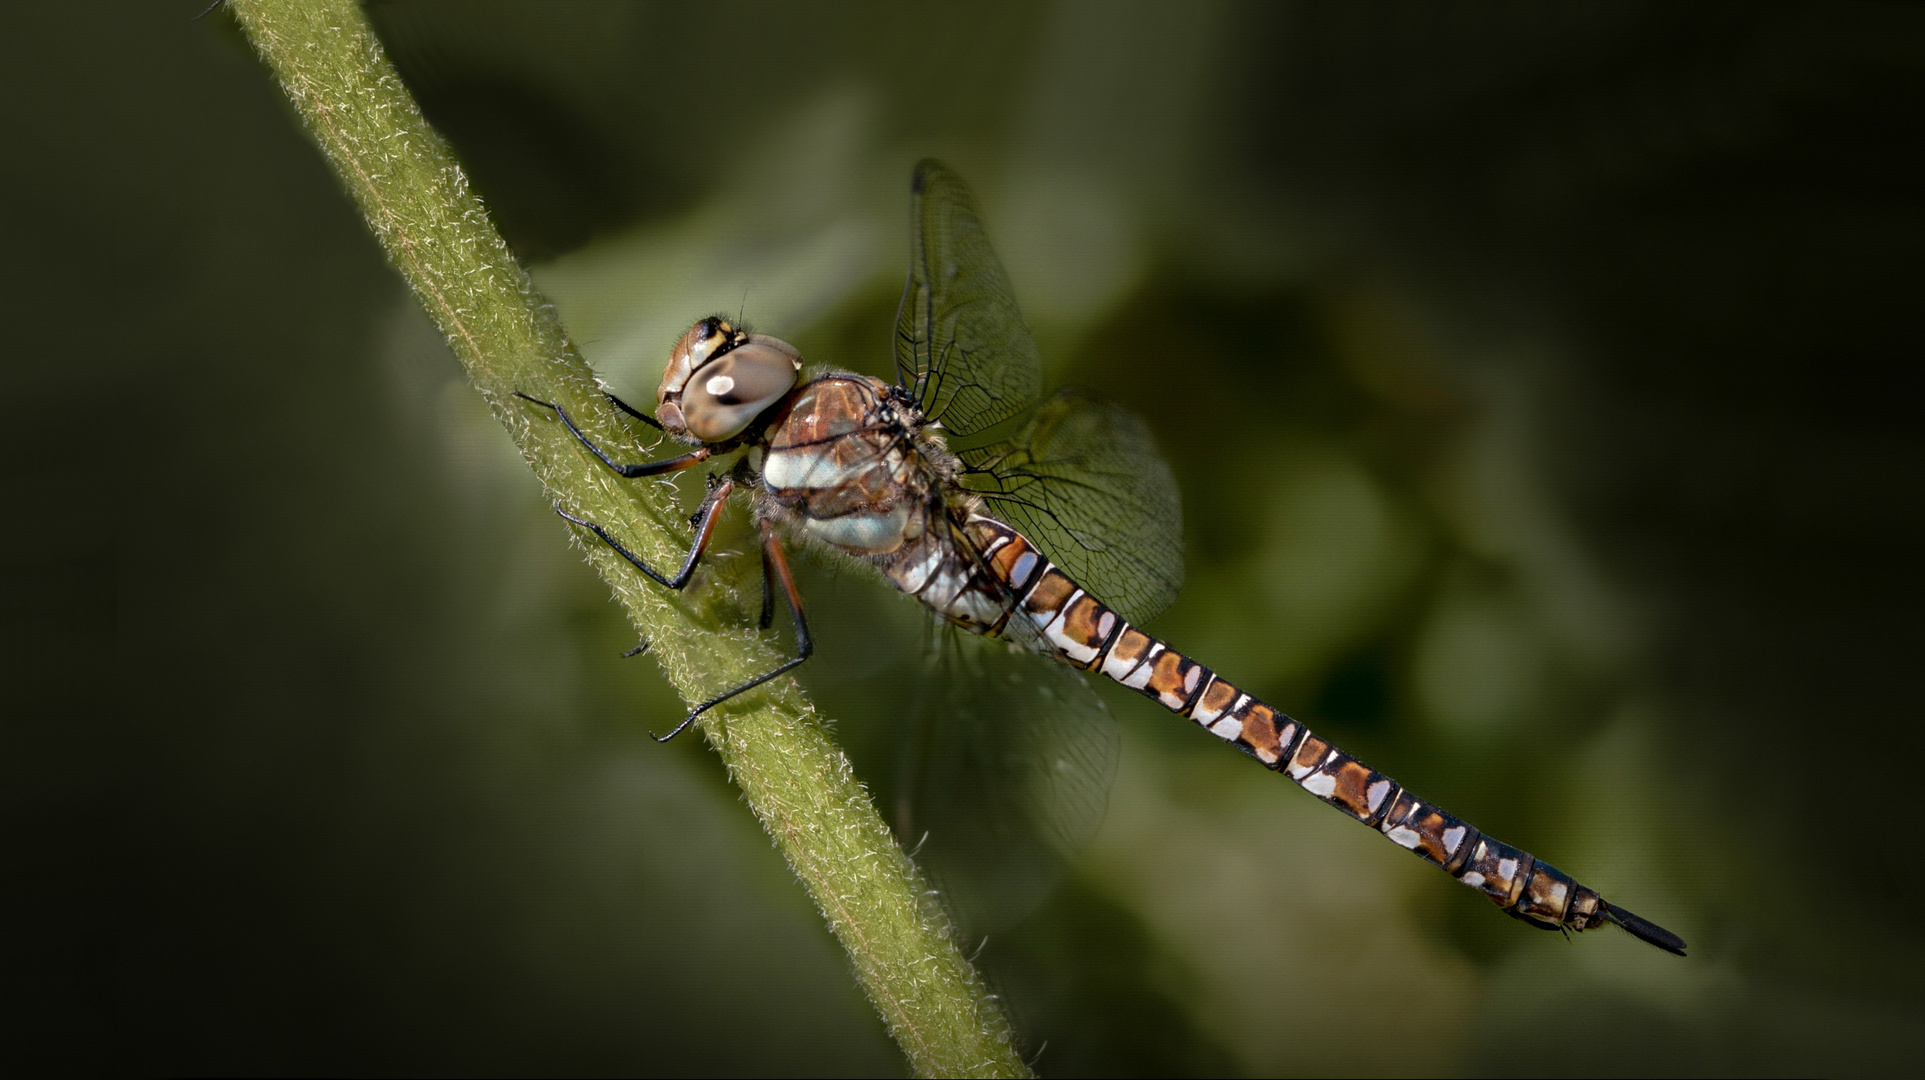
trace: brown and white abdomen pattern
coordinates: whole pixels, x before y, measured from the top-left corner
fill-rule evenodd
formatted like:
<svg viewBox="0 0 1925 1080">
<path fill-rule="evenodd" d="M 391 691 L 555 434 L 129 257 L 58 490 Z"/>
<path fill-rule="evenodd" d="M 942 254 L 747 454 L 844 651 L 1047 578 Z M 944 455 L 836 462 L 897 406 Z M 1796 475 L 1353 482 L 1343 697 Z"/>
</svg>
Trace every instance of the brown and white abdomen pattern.
<svg viewBox="0 0 1925 1080">
<path fill-rule="evenodd" d="M 1047 644 L 1073 665 L 1100 672 L 1188 718 L 1295 782 L 1315 796 L 1484 893 L 1508 913 L 1541 928 L 1589 929 L 1604 924 L 1607 907 L 1597 893 L 1525 852 L 1482 835 L 1477 829 L 1402 789 L 1399 784 L 1305 729 L 1302 725 L 1221 678 L 1207 668 L 1135 628 L 1061 572 L 1015 529 L 995 519 L 975 514 L 965 524 L 970 539 Z"/>
</svg>

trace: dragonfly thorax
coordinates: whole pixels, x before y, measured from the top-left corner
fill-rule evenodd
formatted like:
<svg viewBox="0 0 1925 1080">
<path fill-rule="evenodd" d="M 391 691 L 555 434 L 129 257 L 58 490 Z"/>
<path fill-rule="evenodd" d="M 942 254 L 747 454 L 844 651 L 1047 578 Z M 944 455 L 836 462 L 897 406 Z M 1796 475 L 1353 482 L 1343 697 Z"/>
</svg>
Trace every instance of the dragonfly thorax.
<svg viewBox="0 0 1925 1080">
<path fill-rule="evenodd" d="M 700 320 L 674 345 L 658 391 L 657 419 L 669 433 L 707 443 L 723 443 L 741 434 L 755 419 L 783 398 L 796 385 L 800 367 L 799 351 L 780 339 L 749 333 L 713 315 Z"/>
<path fill-rule="evenodd" d="M 765 436 L 762 478 L 772 513 L 812 537 L 859 556 L 892 556 L 921 535 L 931 504 L 963 493 L 949 491 L 947 464 L 953 459 L 936 435 L 923 433 L 919 413 L 886 383 L 860 375 L 824 375 L 796 390 Z"/>
</svg>

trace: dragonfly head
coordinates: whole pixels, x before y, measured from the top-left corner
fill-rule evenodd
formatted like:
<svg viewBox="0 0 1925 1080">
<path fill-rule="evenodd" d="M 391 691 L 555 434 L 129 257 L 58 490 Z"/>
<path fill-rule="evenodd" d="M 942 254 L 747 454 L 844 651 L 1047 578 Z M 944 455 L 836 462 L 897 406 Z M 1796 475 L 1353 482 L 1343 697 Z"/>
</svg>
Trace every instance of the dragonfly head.
<svg viewBox="0 0 1925 1080">
<path fill-rule="evenodd" d="M 658 392 L 657 418 L 671 434 L 686 434 L 704 443 L 724 442 L 740 434 L 762 413 L 788 393 L 799 379 L 800 354 L 786 342 L 742 330 L 717 315 L 697 321 L 674 346 Z"/>
</svg>

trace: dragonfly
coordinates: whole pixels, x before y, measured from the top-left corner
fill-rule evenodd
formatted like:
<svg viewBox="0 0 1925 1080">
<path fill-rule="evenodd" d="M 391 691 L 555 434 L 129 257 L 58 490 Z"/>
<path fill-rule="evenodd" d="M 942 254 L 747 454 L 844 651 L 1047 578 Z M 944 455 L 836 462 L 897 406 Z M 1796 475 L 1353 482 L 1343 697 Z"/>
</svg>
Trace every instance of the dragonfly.
<svg viewBox="0 0 1925 1080">
<path fill-rule="evenodd" d="M 815 651 L 783 537 L 805 537 L 872 565 L 889 582 L 951 624 L 1107 677 L 1155 701 L 1495 902 L 1507 914 L 1533 927 L 1571 932 L 1613 925 L 1658 948 L 1684 956 L 1682 938 L 1606 899 L 1558 869 L 1427 802 L 1266 702 L 1139 627 L 1174 600 L 1183 574 L 1175 485 L 1143 421 L 1121 408 L 1072 390 L 1043 396 L 1039 357 L 970 188 L 946 165 L 925 159 L 912 175 L 911 260 L 894 331 L 895 381 L 837 370 L 805 375 L 798 350 L 719 315 L 700 319 L 673 345 L 652 416 L 609 395 L 617 408 L 691 448 L 662 460 L 624 464 L 591 439 L 560 405 L 520 396 L 549 411 L 602 463 L 627 479 L 671 474 L 735 451 L 747 451 L 711 483 L 691 521 L 693 540 L 679 569 L 665 573 L 632 552 L 603 526 L 556 508 L 660 585 L 687 588 L 710 543 L 720 509 L 739 491 L 751 501 L 762 554 L 762 628 L 771 626 L 775 593 L 785 598 L 797 646 L 787 660 L 695 706 L 664 741 L 716 706 L 797 668 Z"/>
</svg>

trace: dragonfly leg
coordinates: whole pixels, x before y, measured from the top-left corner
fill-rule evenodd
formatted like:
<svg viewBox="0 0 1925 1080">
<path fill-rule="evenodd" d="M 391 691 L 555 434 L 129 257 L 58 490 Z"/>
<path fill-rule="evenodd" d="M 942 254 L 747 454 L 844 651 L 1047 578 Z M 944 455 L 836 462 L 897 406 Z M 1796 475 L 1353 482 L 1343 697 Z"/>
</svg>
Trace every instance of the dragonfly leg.
<svg viewBox="0 0 1925 1080">
<path fill-rule="evenodd" d="M 673 578 L 664 576 L 622 545 L 600 525 L 572 515 L 558 506 L 555 512 L 566 520 L 594 532 L 603 542 L 653 580 L 672 590 L 680 590 L 687 585 L 699 560 L 709 544 L 719 513 L 734 485 L 733 479 L 725 478 L 709 490 L 694 519 L 696 534 L 681 568 Z"/>
<path fill-rule="evenodd" d="M 713 451 L 707 446 L 699 447 L 687 453 L 659 461 L 627 464 L 615 461 L 583 432 L 561 406 L 531 396 L 517 390 L 515 395 L 534 404 L 553 410 L 570 432 L 592 453 L 609 468 L 625 478 L 636 478 L 664 474 L 692 467 L 708 459 Z M 608 394 L 617 405 L 630 414 L 655 423 L 652 417 L 647 417 Z"/>
<path fill-rule="evenodd" d="M 658 431 L 664 431 L 661 423 L 652 416 L 631 406 L 614 394 L 604 391 L 604 396 L 618 409 L 632 417 L 639 420 Z"/>
<path fill-rule="evenodd" d="M 795 582 L 783 549 L 771 523 L 765 520 L 761 524 L 765 562 L 781 585 L 789 606 L 797 644 L 797 654 L 769 671 L 748 680 L 700 704 L 672 731 L 654 738 L 659 742 L 665 742 L 682 732 L 704 712 L 744 692 L 769 681 L 797 667 L 813 654 L 813 645 Z"/>
<path fill-rule="evenodd" d="M 765 630 L 771 626 L 773 615 L 774 589 L 773 570 L 769 556 L 765 547 L 762 560 L 762 604 L 758 624 L 759 628 Z"/>
</svg>

